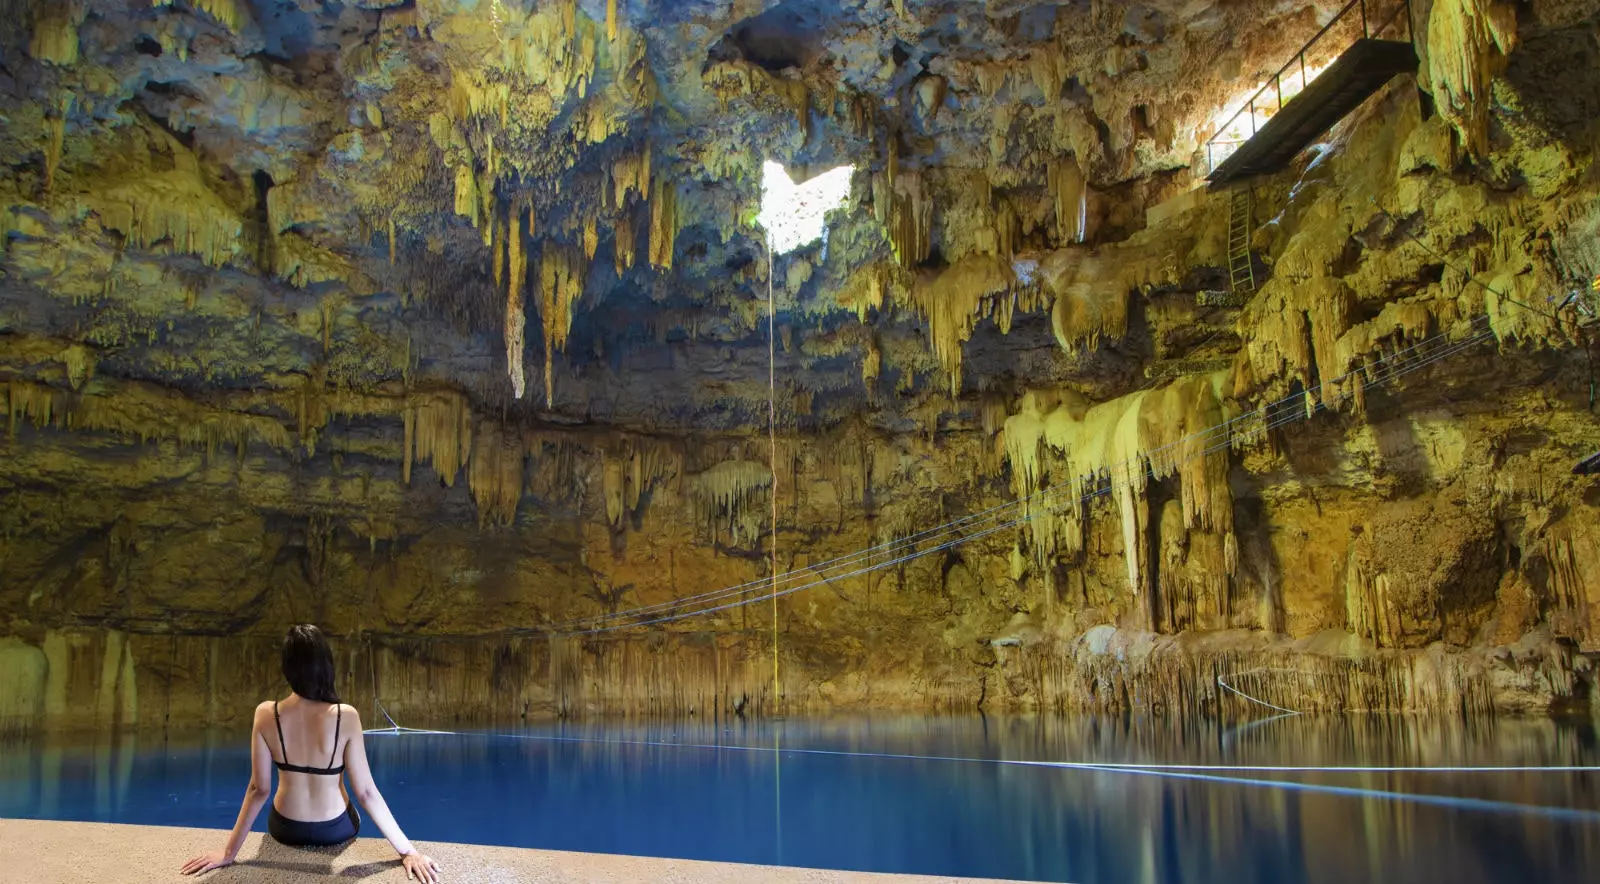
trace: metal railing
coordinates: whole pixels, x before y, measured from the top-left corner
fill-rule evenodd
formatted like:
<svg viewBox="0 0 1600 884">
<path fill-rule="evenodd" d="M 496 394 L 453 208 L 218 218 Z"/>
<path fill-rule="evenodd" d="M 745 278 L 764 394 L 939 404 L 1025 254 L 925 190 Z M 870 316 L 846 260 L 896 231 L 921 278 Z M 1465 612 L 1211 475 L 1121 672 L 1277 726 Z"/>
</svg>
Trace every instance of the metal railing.
<svg viewBox="0 0 1600 884">
<path fill-rule="evenodd" d="M 1415 33 L 1410 0 L 1395 0 L 1387 16 L 1374 26 L 1372 21 L 1391 4 L 1378 0 L 1351 0 L 1291 58 L 1206 142 L 1206 174 L 1210 173 L 1259 130 L 1261 122 L 1280 112 L 1286 102 L 1302 92 L 1315 75 L 1308 76 L 1308 57 L 1325 58 L 1330 63 L 1359 39 L 1381 38 L 1393 29 L 1397 39 L 1403 34 L 1404 42 L 1414 42 Z M 1242 116 L 1249 117 L 1249 135 L 1238 137 L 1231 134 Z M 1334 46 L 1334 39 L 1323 40 L 1346 30 L 1344 24 L 1355 37 L 1346 44 Z M 1286 77 L 1291 91 L 1285 91 Z"/>
</svg>

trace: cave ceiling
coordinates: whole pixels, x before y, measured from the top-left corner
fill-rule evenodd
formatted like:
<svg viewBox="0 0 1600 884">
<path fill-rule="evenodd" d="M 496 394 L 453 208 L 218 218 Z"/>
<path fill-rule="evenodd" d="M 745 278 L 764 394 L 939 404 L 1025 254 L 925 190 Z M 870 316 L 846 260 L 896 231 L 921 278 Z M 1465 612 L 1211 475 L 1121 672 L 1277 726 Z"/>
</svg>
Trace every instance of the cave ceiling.
<svg viewBox="0 0 1600 884">
<path fill-rule="evenodd" d="M 832 422 L 867 413 L 886 426 L 905 426 L 917 404 L 1035 381 L 1076 383 L 1094 395 L 1130 387 L 1139 330 L 1090 354 L 1056 346 L 1045 302 L 1016 295 L 1016 316 L 979 320 L 940 355 L 940 309 L 915 293 L 955 267 L 967 283 L 998 291 L 1027 287 L 997 255 L 1040 257 L 1086 236 L 1063 218 L 1081 198 L 1092 245 L 1118 242 L 1142 228 L 1145 208 L 1190 184 L 1190 162 L 1214 115 L 1328 19 L 1337 4 L 1286 2 L 922 2 L 918 0 L 786 0 L 780 3 L 691 0 L 355 0 L 75 0 L 58 3 L 5 0 L 0 92 L 8 253 L 0 294 L 0 332 L 86 350 L 96 372 L 183 389 L 283 389 L 311 383 L 363 391 L 439 383 L 465 391 L 481 408 L 527 419 L 658 426 L 743 426 L 765 417 L 767 260 L 757 216 L 761 163 L 776 159 L 798 179 L 844 163 L 857 167 L 850 201 L 832 216 L 828 238 L 773 262 L 783 408 L 790 420 Z"/>
</svg>

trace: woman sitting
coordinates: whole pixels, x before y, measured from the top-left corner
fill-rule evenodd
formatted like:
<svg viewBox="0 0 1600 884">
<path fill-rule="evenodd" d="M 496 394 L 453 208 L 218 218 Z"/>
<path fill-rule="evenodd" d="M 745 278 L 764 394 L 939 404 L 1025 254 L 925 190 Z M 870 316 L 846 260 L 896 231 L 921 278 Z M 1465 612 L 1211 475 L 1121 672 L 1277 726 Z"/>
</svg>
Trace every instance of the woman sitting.
<svg viewBox="0 0 1600 884">
<path fill-rule="evenodd" d="M 181 868 L 184 874 L 197 874 L 232 864 L 267 799 L 274 765 L 281 773 L 267 824 L 270 836 L 287 846 L 325 846 L 343 843 L 358 835 L 361 819 L 344 788 L 343 775 L 348 771 L 355 796 L 399 854 L 409 878 L 433 884 L 439 880 L 437 863 L 414 849 L 392 816 L 370 773 L 359 713 L 352 707 L 340 704 L 334 690 L 333 655 L 321 631 L 314 625 L 296 625 L 289 630 L 282 649 L 282 672 L 292 691 L 288 698 L 260 703 L 255 710 L 251 739 L 252 776 L 234 827 L 223 849 L 190 860 Z"/>
</svg>

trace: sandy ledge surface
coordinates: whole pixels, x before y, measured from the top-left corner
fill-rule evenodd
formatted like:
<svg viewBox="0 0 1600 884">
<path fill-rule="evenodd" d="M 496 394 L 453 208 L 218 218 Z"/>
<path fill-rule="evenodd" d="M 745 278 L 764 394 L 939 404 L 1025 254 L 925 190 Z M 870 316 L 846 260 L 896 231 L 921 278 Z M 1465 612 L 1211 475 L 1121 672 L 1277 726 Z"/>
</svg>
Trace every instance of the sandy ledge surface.
<svg viewBox="0 0 1600 884">
<path fill-rule="evenodd" d="M 195 878 L 184 878 L 177 870 L 187 858 L 220 846 L 225 836 L 221 830 L 91 823 L 0 819 L 0 882 L 141 884 L 145 882 L 271 882 L 277 884 L 359 879 L 379 884 L 406 881 L 406 876 L 387 841 L 363 837 L 341 848 L 303 849 L 283 847 L 260 833 L 249 835 L 236 865 Z M 666 882 L 670 884 L 732 884 L 736 882 L 886 884 L 913 882 L 937 884 L 978 879 L 873 874 L 417 841 L 417 846 L 441 865 L 444 881 L 495 884 L 508 882 L 562 882 L 566 884 L 620 884 L 636 882 Z"/>
</svg>

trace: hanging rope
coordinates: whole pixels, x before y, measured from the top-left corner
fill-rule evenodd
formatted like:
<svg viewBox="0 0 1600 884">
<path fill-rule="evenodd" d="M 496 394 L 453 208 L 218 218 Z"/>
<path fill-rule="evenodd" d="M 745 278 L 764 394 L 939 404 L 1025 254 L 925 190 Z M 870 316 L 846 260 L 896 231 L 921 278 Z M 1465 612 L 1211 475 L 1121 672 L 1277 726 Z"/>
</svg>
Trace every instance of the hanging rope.
<svg viewBox="0 0 1600 884">
<path fill-rule="evenodd" d="M 771 578 L 770 596 L 772 601 L 773 714 L 777 713 L 780 700 L 778 611 L 779 579 L 777 554 L 778 532 L 778 487 L 775 391 L 775 339 L 774 257 L 769 234 L 767 240 L 767 296 L 769 312 L 769 466 L 772 478 L 771 487 L 770 555 L 769 570 Z"/>
</svg>

